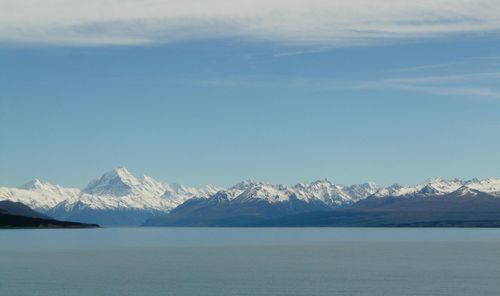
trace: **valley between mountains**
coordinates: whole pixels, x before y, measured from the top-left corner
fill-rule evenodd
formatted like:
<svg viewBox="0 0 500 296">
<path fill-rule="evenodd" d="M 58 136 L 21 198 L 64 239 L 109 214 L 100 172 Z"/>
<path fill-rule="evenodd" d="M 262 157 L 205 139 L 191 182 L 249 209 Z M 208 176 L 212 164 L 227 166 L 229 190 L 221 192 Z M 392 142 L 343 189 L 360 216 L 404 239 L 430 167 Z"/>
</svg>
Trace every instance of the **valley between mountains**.
<svg viewBox="0 0 500 296">
<path fill-rule="evenodd" d="M 35 180 L 29 182 L 17 188 L 0 187 L 0 199 L 21 203 L 40 213 L 58 220 L 100 224 L 104 226 L 311 226 L 415 226 L 500 227 L 500 180 L 493 178 L 482 180 L 475 179 L 466 181 L 458 180 L 430 179 L 414 186 L 393 185 L 389 187 L 381 187 L 374 183 L 368 183 L 346 186 L 324 180 L 288 186 L 246 180 L 226 189 L 209 185 L 202 187 L 191 187 L 160 182 L 148 176 L 136 177 L 124 168 L 116 168 L 93 180 L 83 189 L 67 188 Z"/>
</svg>

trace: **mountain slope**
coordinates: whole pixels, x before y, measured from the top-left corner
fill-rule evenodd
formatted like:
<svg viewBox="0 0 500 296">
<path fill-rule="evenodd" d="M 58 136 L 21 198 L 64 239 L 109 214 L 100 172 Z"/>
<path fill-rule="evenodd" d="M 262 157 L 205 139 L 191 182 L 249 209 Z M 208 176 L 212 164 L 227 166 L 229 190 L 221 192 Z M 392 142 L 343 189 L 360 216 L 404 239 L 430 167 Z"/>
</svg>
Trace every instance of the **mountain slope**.
<svg viewBox="0 0 500 296">
<path fill-rule="evenodd" d="M 0 200 L 0 214 L 6 214 L 13 215 L 30 217 L 35 218 L 47 219 L 51 219 L 51 218 L 45 215 L 33 210 L 29 207 L 19 202 L 14 202 L 6 200 L 2 200 L 1 202 Z"/>
<path fill-rule="evenodd" d="M 249 182 L 241 183 L 226 191 L 222 191 L 207 199 L 192 199 L 179 206 L 166 215 L 147 220 L 144 226 L 419 226 L 495 226 L 500 220 L 500 197 L 476 190 L 462 184 L 474 184 L 478 182 L 463 182 L 456 180 L 447 181 L 439 179 L 431 179 L 410 189 L 390 188 L 383 193 L 394 191 L 395 195 L 381 195 L 380 190 L 369 196 L 355 201 L 347 195 L 342 187 L 323 181 L 307 184 L 300 184 L 293 187 Z"/>
<path fill-rule="evenodd" d="M 9 201 L 0 201 L 0 228 L 88 228 L 99 227 L 95 224 L 85 224 L 66 221 L 59 221 L 46 216 L 33 210 L 22 203 Z"/>
<path fill-rule="evenodd" d="M 148 219 L 143 226 L 243 226 L 255 223 L 259 221 L 291 214 L 296 213 L 330 209 L 327 205 L 320 201 L 312 201 L 310 202 L 299 199 L 292 195 L 285 201 L 278 201 L 270 202 L 264 197 L 251 197 L 243 196 L 240 198 L 232 198 L 225 192 L 220 192 L 215 195 L 207 199 L 192 199 L 187 201 L 173 210 L 168 214 L 164 216 Z"/>
<path fill-rule="evenodd" d="M 355 199 L 348 195 L 343 186 L 334 184 L 325 179 L 307 184 L 298 184 L 291 187 L 251 181 L 244 181 L 226 190 L 220 191 L 209 198 L 203 199 L 191 199 L 180 205 L 165 216 L 152 218 L 145 222 L 144 226 L 243 226 L 278 217 L 299 213 L 322 210 L 328 210 L 340 206 L 353 203 Z M 376 187 L 372 184 L 354 186 L 349 189 L 357 192 L 356 198 L 362 198 L 376 191 Z"/>
<path fill-rule="evenodd" d="M 373 196 L 358 202 L 346 208 L 325 212 L 313 212 L 283 217 L 262 222 L 257 226 L 345 226 L 374 227 L 386 227 L 390 226 L 397 227 L 500 227 L 500 198 L 492 195 L 469 188 L 465 185 L 450 193 L 435 195 L 424 195 L 420 192 L 402 197 L 398 196 L 390 196 L 382 198 Z"/>
</svg>

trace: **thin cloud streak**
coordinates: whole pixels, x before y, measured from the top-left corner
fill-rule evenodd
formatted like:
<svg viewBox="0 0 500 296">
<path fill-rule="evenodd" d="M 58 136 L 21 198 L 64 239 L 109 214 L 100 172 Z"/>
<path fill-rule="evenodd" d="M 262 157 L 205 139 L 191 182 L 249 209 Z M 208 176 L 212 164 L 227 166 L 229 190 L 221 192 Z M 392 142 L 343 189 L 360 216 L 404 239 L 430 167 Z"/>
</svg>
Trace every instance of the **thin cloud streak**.
<svg viewBox="0 0 500 296">
<path fill-rule="evenodd" d="M 435 64 L 423 65 L 411 67 L 392 69 L 383 72 L 386 73 L 399 73 L 414 72 L 418 72 L 428 70 L 441 69 L 445 69 L 460 65 L 464 65 L 468 63 L 465 61 L 459 61 L 455 62 L 445 63 Z"/>
<path fill-rule="evenodd" d="M 425 86 L 404 84 L 384 83 L 380 83 L 377 85 L 365 84 L 362 88 L 367 89 L 390 90 L 398 90 L 402 91 L 424 93 L 436 95 L 452 96 L 456 96 L 467 97 L 477 99 L 489 98 L 500 99 L 500 91 L 498 90 L 486 87 L 470 87 L 448 86 Z"/>
<path fill-rule="evenodd" d="M 391 78 L 389 78 L 373 81 L 352 83 L 346 88 L 355 89 L 390 90 L 394 90 L 425 93 L 436 95 L 455 96 L 460 96 L 474 98 L 489 98 L 500 99 L 500 89 L 490 86 L 495 84 L 491 84 L 492 79 L 500 79 L 500 72 L 480 72 L 478 73 L 469 73 L 453 75 L 429 76 Z M 487 83 L 486 87 L 477 83 L 482 84 Z"/>
<path fill-rule="evenodd" d="M 388 78 L 384 79 L 363 81 L 355 80 L 339 80 L 327 78 L 315 78 L 282 76 L 268 75 L 264 76 L 214 77 L 203 79 L 198 79 L 196 83 L 199 85 L 211 87 L 253 87 L 274 88 L 278 87 L 310 89 L 315 90 L 362 90 L 385 91 L 397 91 L 417 93 L 423 93 L 442 96 L 455 96 L 464 97 L 472 99 L 500 99 L 500 91 L 493 82 L 486 85 L 479 85 L 477 81 L 491 79 L 500 78 L 500 72 L 492 72 L 490 73 L 473 73 L 465 74 L 421 77 Z"/>
<path fill-rule="evenodd" d="M 478 73 L 473 73 L 450 75 L 431 76 L 419 77 L 409 77 L 393 78 L 384 80 L 389 83 L 401 83 L 410 84 L 433 83 L 454 82 L 469 81 L 483 79 L 500 78 L 500 72 L 482 72 Z"/>
<path fill-rule="evenodd" d="M 216 38 L 241 38 L 292 45 L 326 47 L 354 46 L 419 38 L 430 38 L 455 34 L 496 33 L 500 32 L 500 2 L 496 0 L 431 0 L 409 1 L 376 0 L 212 0 L 208 2 L 188 0 L 88 0 L 84 1 L 74 0 L 0 0 L 0 43 L 25 43 L 59 45 L 134 45 L 175 42 L 181 40 Z"/>
</svg>

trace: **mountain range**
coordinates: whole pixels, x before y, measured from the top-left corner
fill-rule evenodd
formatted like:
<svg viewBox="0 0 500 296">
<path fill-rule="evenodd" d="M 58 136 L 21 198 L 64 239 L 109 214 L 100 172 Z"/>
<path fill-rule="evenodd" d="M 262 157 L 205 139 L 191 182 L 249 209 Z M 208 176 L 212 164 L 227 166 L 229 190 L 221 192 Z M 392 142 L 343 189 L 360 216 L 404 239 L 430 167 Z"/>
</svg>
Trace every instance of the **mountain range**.
<svg viewBox="0 0 500 296">
<path fill-rule="evenodd" d="M 160 182 L 150 177 L 136 177 L 124 168 L 116 168 L 93 180 L 83 189 L 67 188 L 35 180 L 29 182 L 17 188 L 0 187 L 0 200 L 8 200 L 22 203 L 44 214 L 58 219 L 105 225 L 135 225 L 160 226 L 170 225 L 181 226 L 245 226 L 265 223 L 284 224 L 292 222 L 277 222 L 285 217 L 295 217 L 312 213 L 353 210 L 362 205 L 374 200 L 379 202 L 393 200 L 399 201 L 424 199 L 433 200 L 448 200 L 454 196 L 460 196 L 460 192 L 467 192 L 466 196 L 476 193 L 495 200 L 500 197 L 500 180 L 493 178 L 482 180 L 475 179 L 466 181 L 458 180 L 430 179 L 414 186 L 393 185 L 388 187 L 381 187 L 374 183 L 368 183 L 346 186 L 333 183 L 325 179 L 309 183 L 302 183 L 291 186 L 278 185 L 249 180 L 243 181 L 229 188 L 222 188 L 210 185 L 198 188 Z"/>
<path fill-rule="evenodd" d="M 382 197 L 372 196 L 346 207 L 334 209 L 329 211 L 318 211 L 306 212 L 258 221 L 251 226 L 284 227 L 331 226 L 338 227 L 449 227 L 500 227 L 500 200 L 498 196 L 472 189 L 467 186 L 463 186 L 453 192 L 437 195 L 427 192 L 420 192 L 407 194 L 400 196 L 386 196 Z"/>
<path fill-rule="evenodd" d="M 209 197 L 221 189 L 213 186 L 206 186 L 201 188 L 187 187 L 180 185 L 172 185 L 157 181 L 150 177 L 146 176 L 138 178 L 133 175 L 125 168 L 117 168 L 103 174 L 100 178 L 92 180 L 84 189 L 70 188 L 65 188 L 58 185 L 54 185 L 35 179 L 17 188 L 0 187 L 0 199 L 20 202 L 40 212 L 57 219 L 76 221 L 86 223 L 97 223 L 103 225 L 117 225 L 122 226 L 139 225 L 147 219 L 156 215 L 167 213 L 176 206 L 193 197 Z"/>
</svg>

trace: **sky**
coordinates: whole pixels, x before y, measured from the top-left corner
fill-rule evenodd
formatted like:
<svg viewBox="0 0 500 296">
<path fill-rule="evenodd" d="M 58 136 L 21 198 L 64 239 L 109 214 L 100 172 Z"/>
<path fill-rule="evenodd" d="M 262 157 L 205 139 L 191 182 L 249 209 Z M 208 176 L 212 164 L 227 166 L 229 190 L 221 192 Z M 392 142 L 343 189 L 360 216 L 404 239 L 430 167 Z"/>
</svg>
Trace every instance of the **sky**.
<svg viewBox="0 0 500 296">
<path fill-rule="evenodd" d="M 83 187 L 92 179 L 115 167 L 125 167 L 137 175 L 148 175 L 162 181 L 193 185 L 209 184 L 230 186 L 244 179 L 290 184 L 327 178 L 335 183 L 350 184 L 372 181 L 385 185 L 396 183 L 413 184 L 434 177 L 470 179 L 500 176 L 500 2 L 495 0 L 436 0 L 432 1 L 334 0 L 201 1 L 124 1 L 70 0 L 22 1 L 0 0 L 0 186 L 18 186 L 34 178 L 70 187 Z"/>
</svg>

